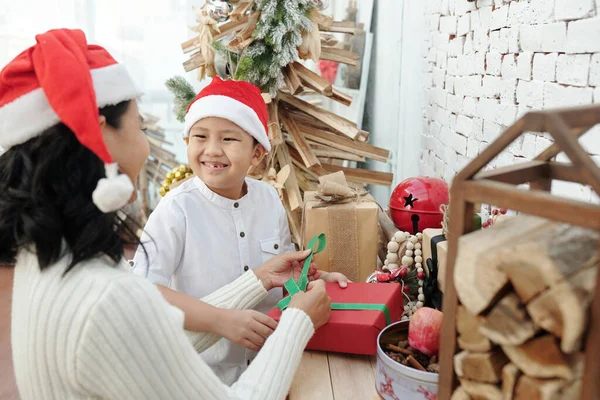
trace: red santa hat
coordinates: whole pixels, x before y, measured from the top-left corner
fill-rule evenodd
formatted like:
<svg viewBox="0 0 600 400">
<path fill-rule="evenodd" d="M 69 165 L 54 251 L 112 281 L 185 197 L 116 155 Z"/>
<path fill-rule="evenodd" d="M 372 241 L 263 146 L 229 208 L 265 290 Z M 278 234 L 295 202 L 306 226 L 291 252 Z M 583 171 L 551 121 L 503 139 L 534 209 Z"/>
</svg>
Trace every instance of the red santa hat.
<svg viewBox="0 0 600 400">
<path fill-rule="evenodd" d="M 244 81 L 223 80 L 216 75 L 211 83 L 202 90 L 188 107 L 185 119 L 185 137 L 189 136 L 190 130 L 195 123 L 206 117 L 218 117 L 231 121 L 256 139 L 267 151 L 271 150 L 267 132 L 268 115 L 267 108 L 259 88 L 252 84 Z"/>
<path fill-rule="evenodd" d="M 47 129 L 61 122 L 72 130 L 79 142 L 90 150 L 105 163 L 106 178 L 100 179 L 92 196 L 95 204 L 103 213 L 115 211 L 127 204 L 135 188 L 128 177 L 118 173 L 118 168 L 104 142 L 99 120 L 99 108 L 135 98 L 141 94 L 123 66 L 117 63 L 105 49 L 99 46 L 87 44 L 85 34 L 80 30 L 57 29 L 36 36 L 36 44 L 23 52 L 0 71 L 0 148 L 7 150 L 41 134 Z"/>
</svg>

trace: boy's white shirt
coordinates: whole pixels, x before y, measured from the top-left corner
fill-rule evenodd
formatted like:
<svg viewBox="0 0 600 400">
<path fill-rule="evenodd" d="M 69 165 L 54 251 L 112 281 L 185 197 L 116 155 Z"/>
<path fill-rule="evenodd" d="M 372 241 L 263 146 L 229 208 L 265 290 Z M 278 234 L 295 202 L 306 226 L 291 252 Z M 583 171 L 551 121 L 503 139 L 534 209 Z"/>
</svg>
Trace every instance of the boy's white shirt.
<svg viewBox="0 0 600 400">
<path fill-rule="evenodd" d="M 296 250 L 292 244 L 286 213 L 275 189 L 267 183 L 246 177 L 247 194 L 239 200 L 227 199 L 211 191 L 198 177 L 194 177 L 175 189 L 162 199 L 151 215 L 144 229 L 142 240 L 148 253 L 148 258 L 142 248 L 138 248 L 134 258 L 133 272 L 145 276 L 154 283 L 163 285 L 197 298 L 201 298 L 232 282 L 245 272 L 245 266 L 252 270 L 277 254 Z M 256 353 L 223 338 L 201 355 L 225 384 L 232 384 L 246 368 Z M 268 295 L 255 309 L 265 314 L 282 298 L 282 288 L 270 290 Z"/>
</svg>

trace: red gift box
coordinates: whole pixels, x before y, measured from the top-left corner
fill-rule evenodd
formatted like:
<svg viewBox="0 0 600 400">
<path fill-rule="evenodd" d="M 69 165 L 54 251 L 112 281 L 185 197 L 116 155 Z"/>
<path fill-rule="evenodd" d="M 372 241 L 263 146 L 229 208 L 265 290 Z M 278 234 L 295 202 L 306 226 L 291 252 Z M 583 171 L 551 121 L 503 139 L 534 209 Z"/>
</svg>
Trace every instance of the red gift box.
<svg viewBox="0 0 600 400">
<path fill-rule="evenodd" d="M 387 326 L 385 315 L 382 311 L 372 310 L 332 310 L 329 322 L 317 330 L 305 349 L 356 354 L 373 355 L 377 354 L 377 337 L 380 331 Z M 404 306 L 401 288 L 400 284 L 383 284 L 349 283 L 347 288 L 340 288 L 338 283 L 327 283 L 327 292 L 331 299 L 332 303 L 356 303 L 385 304 L 388 308 L 390 315 L 390 323 L 400 320 Z M 274 308 L 267 314 L 278 322 L 281 315 L 281 309 Z"/>
</svg>

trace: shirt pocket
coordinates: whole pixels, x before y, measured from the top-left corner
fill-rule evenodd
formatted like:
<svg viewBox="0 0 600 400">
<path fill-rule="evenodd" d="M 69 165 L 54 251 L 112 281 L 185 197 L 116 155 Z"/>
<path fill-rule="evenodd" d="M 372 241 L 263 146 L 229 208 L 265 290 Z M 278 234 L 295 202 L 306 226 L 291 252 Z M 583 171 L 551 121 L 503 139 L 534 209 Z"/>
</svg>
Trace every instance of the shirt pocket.
<svg viewBox="0 0 600 400">
<path fill-rule="evenodd" d="M 267 261 L 273 257 L 279 255 L 281 252 L 281 245 L 282 245 L 280 236 L 276 236 L 271 238 L 262 240 L 260 242 L 262 257 L 262 261 L 263 263 Z"/>
</svg>

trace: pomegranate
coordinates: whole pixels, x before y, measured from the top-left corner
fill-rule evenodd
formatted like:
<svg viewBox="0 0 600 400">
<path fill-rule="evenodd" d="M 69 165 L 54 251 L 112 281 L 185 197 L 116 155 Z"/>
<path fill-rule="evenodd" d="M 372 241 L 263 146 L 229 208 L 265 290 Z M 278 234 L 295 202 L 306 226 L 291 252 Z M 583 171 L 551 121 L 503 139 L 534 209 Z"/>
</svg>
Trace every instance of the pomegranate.
<svg viewBox="0 0 600 400">
<path fill-rule="evenodd" d="M 432 308 L 422 307 L 415 312 L 411 318 L 409 324 L 408 341 L 410 346 L 429 356 L 437 355 L 439 350 L 443 313 Z"/>
</svg>

